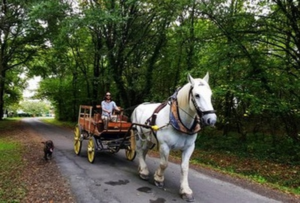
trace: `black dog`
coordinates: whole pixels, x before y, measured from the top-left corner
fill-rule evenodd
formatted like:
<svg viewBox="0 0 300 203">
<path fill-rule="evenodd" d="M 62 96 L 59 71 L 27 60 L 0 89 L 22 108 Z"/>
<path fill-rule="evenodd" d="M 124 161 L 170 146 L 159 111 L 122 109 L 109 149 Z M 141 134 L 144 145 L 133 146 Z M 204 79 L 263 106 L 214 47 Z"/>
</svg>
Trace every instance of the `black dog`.
<svg viewBox="0 0 300 203">
<path fill-rule="evenodd" d="M 54 145 L 52 141 L 53 140 L 48 140 L 44 142 L 42 142 L 44 145 L 44 159 L 47 160 L 52 158 L 52 154 L 54 149 Z"/>
</svg>

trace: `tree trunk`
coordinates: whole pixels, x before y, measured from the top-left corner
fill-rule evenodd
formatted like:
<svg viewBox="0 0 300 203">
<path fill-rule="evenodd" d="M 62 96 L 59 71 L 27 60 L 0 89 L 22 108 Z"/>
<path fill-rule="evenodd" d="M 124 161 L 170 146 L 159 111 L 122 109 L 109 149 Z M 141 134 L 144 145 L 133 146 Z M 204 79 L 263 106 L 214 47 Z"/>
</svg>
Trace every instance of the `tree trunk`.
<svg viewBox="0 0 300 203">
<path fill-rule="evenodd" d="M 96 30 L 92 34 L 94 46 L 94 57 L 93 70 L 94 74 L 93 77 L 92 92 L 93 90 L 92 97 L 92 105 L 98 105 L 101 100 L 99 101 L 98 95 L 99 91 L 99 85 L 100 81 L 99 80 L 100 75 L 100 71 L 101 51 L 102 47 L 103 49 L 103 44 L 101 40 L 101 33 L 97 33 L 97 32 L 101 32 Z"/>
<path fill-rule="evenodd" d="M 0 120 L 4 119 L 3 118 L 4 112 L 3 107 L 4 109 L 4 96 L 5 80 L 5 72 L 7 72 L 3 70 L 1 71 L 0 80 Z"/>
</svg>

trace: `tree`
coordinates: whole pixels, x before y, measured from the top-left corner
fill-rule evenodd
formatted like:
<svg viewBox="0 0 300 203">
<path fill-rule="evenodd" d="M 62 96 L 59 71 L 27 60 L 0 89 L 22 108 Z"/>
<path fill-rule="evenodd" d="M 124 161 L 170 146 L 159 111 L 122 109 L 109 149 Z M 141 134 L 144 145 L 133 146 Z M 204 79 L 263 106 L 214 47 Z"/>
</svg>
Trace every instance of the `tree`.
<svg viewBox="0 0 300 203">
<path fill-rule="evenodd" d="M 48 113 L 50 109 L 50 105 L 45 102 L 41 101 L 24 101 L 20 103 L 20 109 L 21 109 L 25 112 L 30 114 L 36 116 L 42 115 Z"/>
<path fill-rule="evenodd" d="M 55 31 L 54 27 L 55 23 L 58 19 L 56 15 L 53 19 L 53 15 L 57 14 L 61 9 L 51 10 L 56 12 L 51 14 L 49 11 L 59 1 L 48 1 L 40 4 L 33 0 L 29 1 L 23 1 L 13 0 L 11 1 L 3 0 L 0 7 L 1 11 L 0 20 L 0 93 L 0 121 L 3 115 L 4 99 L 5 92 L 8 81 L 6 80 L 7 72 L 15 68 L 26 66 L 36 53 L 40 49 L 46 48 L 47 34 L 51 33 Z M 47 18 L 40 18 L 41 16 L 36 15 L 38 10 L 42 8 L 47 8 L 47 6 L 53 6 L 48 9 L 43 9 L 44 12 L 47 12 Z"/>
<path fill-rule="evenodd" d="M 26 86 L 26 81 L 23 77 L 22 79 L 19 75 L 21 71 L 22 73 L 22 69 L 20 70 L 17 68 L 15 68 L 7 72 L 5 80 L 6 82 L 4 100 L 4 110 L 13 111 L 15 110 L 14 106 L 18 106 L 19 100 L 20 102 L 23 96 L 22 93 L 23 88 L 27 87 Z"/>
<path fill-rule="evenodd" d="M 42 83 L 39 95 L 50 99 L 59 112 L 57 115 L 62 119 L 76 119 L 78 105 L 83 104 L 94 105 L 100 101 L 105 91 L 111 91 L 119 105 L 130 108 L 144 101 L 161 101 L 171 95 L 177 87 L 186 82 L 187 71 L 196 77 L 204 75 L 208 70 L 211 74 L 211 85 L 213 89 L 219 120 L 218 125 L 225 135 L 236 130 L 244 141 L 248 133 L 267 128 L 282 133 L 284 127 L 289 136 L 297 141 L 299 114 L 299 54 L 299 3 L 292 1 L 275 0 L 253 1 L 232 0 L 190 1 L 127 1 L 113 0 L 111 1 L 82 1 L 76 11 L 61 9 L 58 2 L 41 2 L 31 11 L 31 15 L 45 24 L 48 32 L 46 49 L 40 49 L 35 54 L 35 60 L 28 64 L 31 75 L 41 75 L 46 80 Z M 286 125 L 277 125 L 282 122 Z"/>
</svg>

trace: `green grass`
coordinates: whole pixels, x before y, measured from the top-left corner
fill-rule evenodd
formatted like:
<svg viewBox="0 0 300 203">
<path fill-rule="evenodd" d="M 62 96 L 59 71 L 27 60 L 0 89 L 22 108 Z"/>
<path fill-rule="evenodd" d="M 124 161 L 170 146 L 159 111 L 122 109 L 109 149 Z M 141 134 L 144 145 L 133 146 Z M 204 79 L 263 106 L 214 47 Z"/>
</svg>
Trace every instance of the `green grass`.
<svg viewBox="0 0 300 203">
<path fill-rule="evenodd" d="M 25 194 L 25 190 L 21 183 L 18 182 L 22 170 L 19 170 L 23 167 L 22 160 L 22 148 L 19 144 L 8 139 L 0 137 L 0 166 L 0 202 L 4 202 L 8 203 L 19 202 Z M 3 122 L 0 122 L 0 126 L 5 128 L 7 131 L 9 128 L 9 126 L 3 126 Z M 4 130 L 1 128 L 0 132 Z"/>
<path fill-rule="evenodd" d="M 0 133 L 1 131 L 12 130 L 14 127 L 13 122 L 14 124 L 15 119 L 4 119 L 6 120 L 2 120 L 0 123 Z M 1 138 L 1 133 L 0 136 Z"/>
<path fill-rule="evenodd" d="M 22 169 L 24 168 L 24 164 L 22 160 L 22 154 L 24 149 L 21 144 L 14 140 L 14 135 L 17 134 L 16 128 L 17 128 L 20 118 L 8 118 L 0 121 L 0 181 L 0 203 L 15 203 L 19 202 L 24 197 L 26 192 L 24 185 L 20 181 L 22 173 Z"/>
<path fill-rule="evenodd" d="M 223 136 L 220 132 L 206 130 L 197 138 L 196 149 L 192 157 L 193 162 L 215 168 L 229 174 L 238 176 L 275 188 L 284 192 L 300 195 L 300 143 L 292 142 L 290 138 L 286 136 L 277 137 L 266 134 L 248 134 L 246 140 L 241 140 L 239 135 L 235 134 L 228 134 L 227 136 Z"/>
</svg>

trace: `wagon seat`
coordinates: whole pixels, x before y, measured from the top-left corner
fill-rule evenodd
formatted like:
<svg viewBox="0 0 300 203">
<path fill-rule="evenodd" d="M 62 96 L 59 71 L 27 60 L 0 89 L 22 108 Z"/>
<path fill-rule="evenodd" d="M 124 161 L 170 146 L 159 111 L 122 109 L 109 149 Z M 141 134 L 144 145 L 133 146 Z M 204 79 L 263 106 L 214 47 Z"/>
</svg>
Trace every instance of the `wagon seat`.
<svg viewBox="0 0 300 203">
<path fill-rule="evenodd" d="M 101 117 L 102 111 L 101 105 L 96 105 L 93 109 L 93 115 L 94 123 L 97 127 L 97 128 L 100 133 L 103 129 L 103 122 Z"/>
</svg>

